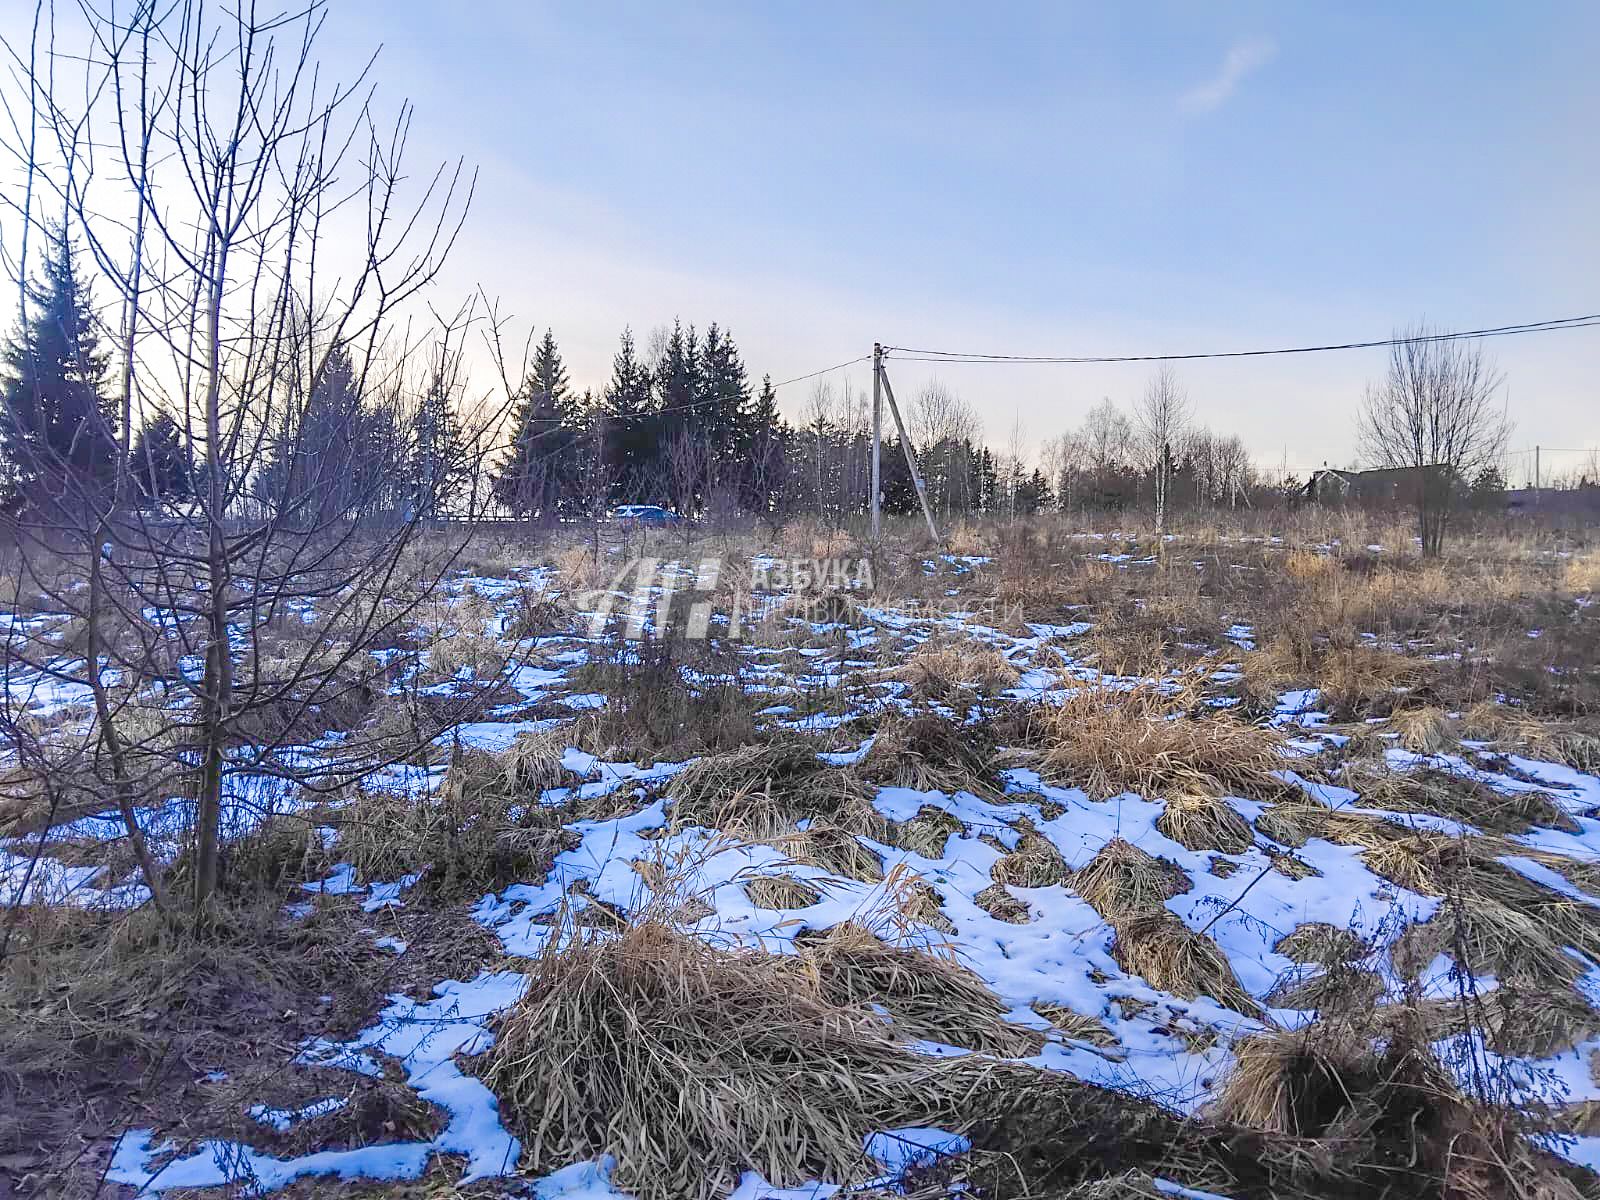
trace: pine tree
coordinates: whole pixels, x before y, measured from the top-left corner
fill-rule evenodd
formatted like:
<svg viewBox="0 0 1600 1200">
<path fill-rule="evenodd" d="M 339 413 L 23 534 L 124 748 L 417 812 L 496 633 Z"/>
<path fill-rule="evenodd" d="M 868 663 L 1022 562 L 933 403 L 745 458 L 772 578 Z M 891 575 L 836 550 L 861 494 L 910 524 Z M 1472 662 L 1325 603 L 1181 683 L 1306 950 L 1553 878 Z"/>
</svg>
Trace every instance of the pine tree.
<svg viewBox="0 0 1600 1200">
<path fill-rule="evenodd" d="M 573 465 L 562 455 L 576 437 L 568 376 L 551 330 L 547 330 L 535 353 L 533 365 L 520 387 L 512 419 L 512 443 L 498 470 L 494 484 L 495 497 L 516 515 L 554 522 Z"/>
<path fill-rule="evenodd" d="M 55 490 L 67 481 L 79 488 L 103 487 L 114 474 L 118 446 L 115 404 L 104 395 L 109 359 L 99 348 L 88 287 L 78 281 L 74 251 L 63 231 L 50 239 L 40 282 L 26 290 L 33 311 L 0 354 L 6 377 L 0 383 L 0 452 L 4 459 L 6 500 L 13 503 L 40 486 Z"/>
<path fill-rule="evenodd" d="M 174 419 L 164 409 L 144 424 L 130 452 L 130 474 L 141 495 L 150 500 L 171 502 L 191 499 L 196 495 L 197 471 L 188 442 Z"/>
</svg>

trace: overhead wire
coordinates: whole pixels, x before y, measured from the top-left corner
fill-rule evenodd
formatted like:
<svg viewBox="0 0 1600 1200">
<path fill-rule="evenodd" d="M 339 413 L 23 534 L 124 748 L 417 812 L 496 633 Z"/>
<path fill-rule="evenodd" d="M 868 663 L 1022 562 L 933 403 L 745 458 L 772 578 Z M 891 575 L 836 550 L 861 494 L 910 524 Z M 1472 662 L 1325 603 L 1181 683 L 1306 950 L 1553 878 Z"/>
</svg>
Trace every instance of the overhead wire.
<svg viewBox="0 0 1600 1200">
<path fill-rule="evenodd" d="M 889 346 L 883 348 L 902 362 L 1048 364 L 1091 364 L 1175 361 L 1277 356 L 1389 347 L 1404 344 L 1509 336 L 1539 332 L 1552 332 L 1600 325 L 1600 313 L 1459 331 L 1276 348 L 1203 352 L 1124 355 L 1019 355 Z"/>
</svg>

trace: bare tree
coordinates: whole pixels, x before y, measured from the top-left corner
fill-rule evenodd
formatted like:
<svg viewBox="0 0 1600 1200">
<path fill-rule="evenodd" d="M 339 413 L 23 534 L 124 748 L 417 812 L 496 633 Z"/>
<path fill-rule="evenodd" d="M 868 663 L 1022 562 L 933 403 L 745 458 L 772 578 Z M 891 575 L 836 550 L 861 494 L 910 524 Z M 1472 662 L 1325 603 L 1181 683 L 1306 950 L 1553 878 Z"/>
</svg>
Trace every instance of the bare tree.
<svg viewBox="0 0 1600 1200">
<path fill-rule="evenodd" d="M 1136 407 L 1138 440 L 1145 468 L 1152 474 L 1155 486 L 1155 526 L 1158 534 L 1165 532 L 1168 501 L 1168 489 L 1173 470 L 1175 449 L 1189 426 L 1190 408 L 1186 394 L 1171 367 L 1162 367 L 1149 382 Z"/>
<path fill-rule="evenodd" d="M 941 381 L 934 379 L 917 392 L 908 404 L 907 429 L 924 475 L 927 490 L 942 519 L 947 520 L 953 510 L 966 510 L 974 505 L 975 482 L 971 476 L 971 456 L 965 450 L 980 441 L 983 435 L 982 423 L 973 407 Z"/>
<path fill-rule="evenodd" d="M 388 682 L 371 649 L 393 644 L 451 566 L 451 553 L 414 568 L 406 553 L 436 497 L 414 497 L 409 513 L 396 512 L 394 479 L 382 468 L 335 480 L 318 465 L 263 504 L 256 481 L 269 446 L 289 464 L 327 463 L 326 433 L 287 419 L 329 382 L 331 364 L 348 364 L 350 393 L 382 398 L 384 462 L 410 456 L 394 406 L 425 389 L 409 368 L 417 344 L 398 317 L 435 277 L 463 220 L 472 182 L 459 164 L 415 177 L 402 167 L 411 112 L 380 128 L 366 83 L 329 87 L 312 57 L 323 5 L 259 15 L 249 3 L 226 10 L 193 1 L 84 13 L 86 50 L 56 50 L 56 30 L 47 30 L 51 59 L 9 103 L 20 138 L 6 149 L 29 180 L 21 225 L 42 228 L 44 195 L 91 254 L 122 310 L 108 332 L 117 365 L 121 444 L 114 484 L 20 522 L 20 583 L 66 617 L 76 653 L 63 653 L 63 626 L 7 631 L 6 668 L 88 697 L 91 716 L 56 745 L 80 738 L 75 765 L 116 801 L 155 903 L 169 903 L 136 810 L 149 799 L 180 795 L 193 802 L 191 904 L 201 920 L 217 887 L 224 826 L 265 795 L 332 793 L 415 750 L 371 743 L 337 763 L 307 755 L 301 743 L 328 728 L 333 711 L 357 712 Z M 159 407 L 175 416 L 202 475 L 192 511 L 173 521 L 132 502 L 126 441 L 136 414 Z M 432 337 L 456 346 L 474 318 L 464 309 Z M 3 722 L 14 730 L 28 718 L 8 703 Z M 20 285 L 30 272 L 25 256 L 14 265 Z"/>
<path fill-rule="evenodd" d="M 1067 431 L 1045 442 L 1042 452 L 1042 465 L 1054 491 L 1058 506 L 1064 512 L 1071 511 L 1075 499 L 1081 503 L 1083 479 L 1089 464 L 1087 441 L 1079 431 Z"/>
<path fill-rule="evenodd" d="M 1458 492 L 1482 469 L 1499 463 L 1511 429 L 1510 420 L 1494 398 L 1504 378 L 1478 341 L 1466 341 L 1437 333 L 1421 323 L 1397 334 L 1384 382 L 1367 388 L 1359 418 L 1359 444 L 1364 455 L 1376 467 L 1413 469 L 1417 478 L 1412 493 L 1417 505 L 1423 555 L 1439 555 Z"/>
</svg>

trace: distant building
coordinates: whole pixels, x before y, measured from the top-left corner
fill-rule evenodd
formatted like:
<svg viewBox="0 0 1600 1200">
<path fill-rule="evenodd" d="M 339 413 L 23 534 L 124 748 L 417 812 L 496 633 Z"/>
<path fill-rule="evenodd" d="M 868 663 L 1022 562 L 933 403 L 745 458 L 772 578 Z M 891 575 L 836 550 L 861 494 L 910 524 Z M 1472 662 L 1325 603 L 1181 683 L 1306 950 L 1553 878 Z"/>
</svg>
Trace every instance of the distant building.
<svg viewBox="0 0 1600 1200">
<path fill-rule="evenodd" d="M 1424 486 L 1442 487 L 1452 476 L 1451 469 L 1442 463 L 1425 467 L 1402 467 L 1365 470 L 1345 470 L 1326 468 L 1313 472 L 1304 489 L 1305 499 L 1324 504 L 1353 503 L 1374 506 L 1414 506 L 1419 502 Z"/>
</svg>

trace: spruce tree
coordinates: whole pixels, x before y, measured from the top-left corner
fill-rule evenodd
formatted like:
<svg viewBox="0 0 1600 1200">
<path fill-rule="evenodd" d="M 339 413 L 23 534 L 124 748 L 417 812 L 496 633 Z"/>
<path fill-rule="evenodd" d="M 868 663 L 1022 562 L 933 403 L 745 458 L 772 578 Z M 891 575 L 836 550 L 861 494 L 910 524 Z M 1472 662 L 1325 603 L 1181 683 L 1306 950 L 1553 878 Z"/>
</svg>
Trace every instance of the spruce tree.
<svg viewBox="0 0 1600 1200">
<path fill-rule="evenodd" d="M 753 432 L 752 415 L 749 410 L 750 391 L 745 368 L 731 335 L 713 323 L 707 329 L 699 350 L 698 391 L 694 425 L 709 442 L 714 452 L 731 462 L 745 462 L 750 451 Z"/>
<path fill-rule="evenodd" d="M 115 403 L 105 395 L 109 357 L 100 350 L 88 287 L 78 280 L 74 251 L 64 232 L 56 232 L 49 241 L 40 281 L 26 288 L 30 313 L 0 354 L 5 376 L 0 383 L 0 452 L 4 458 L 6 502 L 14 503 L 41 488 L 53 490 L 68 486 L 91 491 L 111 482 L 118 448 Z"/>
<path fill-rule="evenodd" d="M 170 414 L 162 410 L 144 424 L 130 452 L 130 474 L 140 494 L 148 500 L 172 502 L 192 499 L 196 493 L 196 466 L 182 431 Z"/>
<path fill-rule="evenodd" d="M 624 329 L 619 349 L 614 357 L 612 375 L 603 395 L 603 410 L 608 420 L 606 424 L 605 461 L 612 482 L 613 498 L 618 501 L 639 502 L 647 499 L 648 484 L 655 474 L 658 431 L 653 410 L 652 374 L 638 358 L 631 329 Z"/>
<path fill-rule="evenodd" d="M 462 482 L 468 468 L 468 453 L 449 389 L 441 381 L 435 381 L 426 389 L 411 419 L 410 460 L 408 464 L 409 483 L 412 494 L 409 498 L 410 511 L 417 516 L 429 516 L 435 508 L 446 506 Z"/>
<path fill-rule="evenodd" d="M 263 465 L 256 479 L 257 495 L 310 528 L 355 515 L 384 489 L 386 472 L 397 466 L 390 459 L 396 436 L 387 412 L 365 406 L 356 367 L 348 351 L 341 347 L 329 354 L 321 374 L 303 405 L 287 410 L 279 426 L 268 439 Z"/>
<path fill-rule="evenodd" d="M 512 443 L 501 463 L 494 482 L 495 497 L 515 514 L 550 522 L 556 519 L 559 502 L 570 481 L 571 463 L 562 455 L 576 437 L 568 376 L 551 330 L 547 330 L 535 353 L 533 365 L 520 388 L 512 416 Z"/>
<path fill-rule="evenodd" d="M 673 329 L 666 341 L 652 372 L 659 409 L 669 418 L 666 424 L 674 433 L 684 428 L 694 419 L 699 398 L 698 377 L 698 338 L 692 325 L 686 332 L 675 318 Z"/>
<path fill-rule="evenodd" d="M 784 485 L 787 434 L 777 407 L 777 397 L 769 374 L 764 376 L 749 417 L 749 434 L 743 490 L 745 502 L 757 514 L 769 514 L 773 512 Z"/>
</svg>

